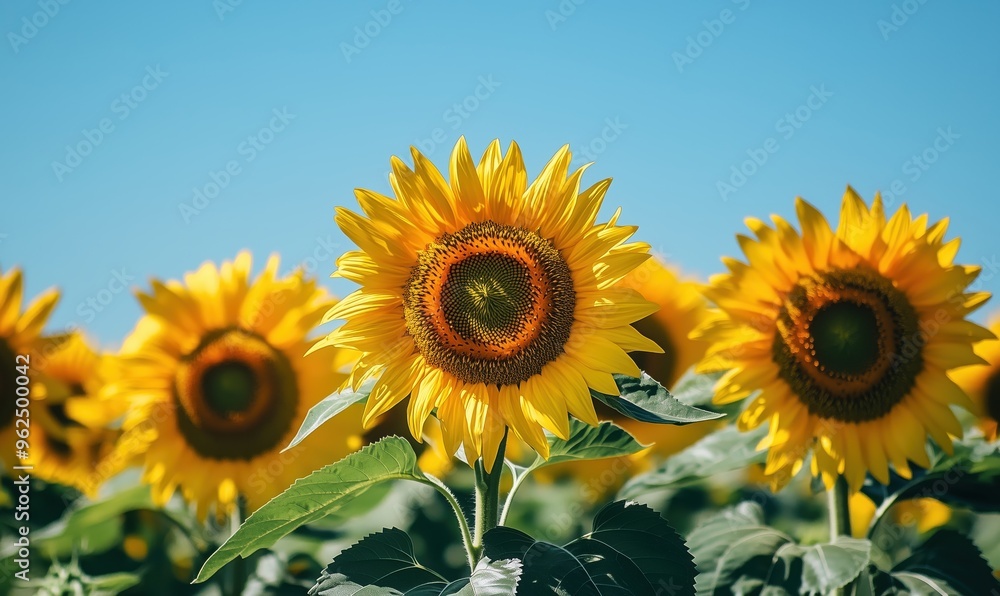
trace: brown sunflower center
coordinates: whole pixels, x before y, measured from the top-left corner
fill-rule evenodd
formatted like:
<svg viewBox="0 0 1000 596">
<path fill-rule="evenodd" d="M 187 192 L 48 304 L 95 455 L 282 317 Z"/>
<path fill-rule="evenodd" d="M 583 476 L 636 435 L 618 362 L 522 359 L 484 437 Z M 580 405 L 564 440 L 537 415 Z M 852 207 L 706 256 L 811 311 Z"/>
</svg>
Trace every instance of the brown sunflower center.
<svg viewBox="0 0 1000 596">
<path fill-rule="evenodd" d="M 985 389 L 985 402 L 984 404 L 987 416 L 996 421 L 1000 421 L 1000 371 L 996 371 L 991 374 L 987 381 Z"/>
<path fill-rule="evenodd" d="M 469 383 L 516 384 L 540 373 L 544 365 L 558 357 L 569 338 L 574 316 L 576 300 L 570 268 L 550 241 L 527 229 L 485 221 L 470 224 L 455 234 L 444 234 L 420 253 L 403 293 L 405 319 L 408 331 L 427 362 Z"/>
<path fill-rule="evenodd" d="M 4 339 L 0 338 L 0 390 L 2 394 L 0 398 L 0 429 L 5 428 L 13 422 L 15 415 L 18 385 L 17 378 L 19 374 L 15 366 L 20 363 L 15 362 L 15 355 Z"/>
<path fill-rule="evenodd" d="M 773 352 L 774 362 L 779 365 L 780 375 L 813 414 L 846 422 L 858 422 L 876 419 L 888 413 L 912 388 L 923 364 L 917 314 L 903 293 L 877 272 L 867 269 L 857 269 L 831 271 L 801 282 L 787 296 L 778 317 Z"/>
<path fill-rule="evenodd" d="M 208 333 L 196 349 L 182 360 L 176 376 L 174 387 L 178 428 L 189 444 L 202 456 L 223 459 L 249 459 L 277 447 L 289 429 L 298 407 L 298 390 L 296 376 L 287 358 L 258 335 L 238 328 L 227 328 Z"/>
</svg>

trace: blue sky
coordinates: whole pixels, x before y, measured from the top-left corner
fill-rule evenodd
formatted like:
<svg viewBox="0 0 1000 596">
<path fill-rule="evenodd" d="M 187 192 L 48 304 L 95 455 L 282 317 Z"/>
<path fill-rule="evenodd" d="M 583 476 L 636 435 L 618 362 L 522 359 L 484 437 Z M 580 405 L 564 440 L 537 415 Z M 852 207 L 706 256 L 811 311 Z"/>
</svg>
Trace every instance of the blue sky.
<svg viewBox="0 0 1000 596">
<path fill-rule="evenodd" d="M 623 206 L 622 223 L 640 223 L 639 237 L 692 276 L 703 278 L 721 269 L 720 255 L 736 253 L 744 216 L 793 215 L 793 198 L 801 194 L 833 217 L 848 182 L 868 199 L 880 188 L 894 207 L 906 201 L 915 212 L 952 218 L 951 233 L 964 237 L 960 260 L 984 265 L 982 288 L 1000 292 L 997 233 L 1000 211 L 994 180 L 1000 155 L 998 4 L 932 0 L 781 3 L 741 0 L 616 3 L 578 0 L 483 3 L 395 1 L 273 3 L 229 0 L 163 3 L 96 3 L 40 0 L 5 2 L 0 9 L 2 100 L 0 267 L 23 266 L 30 295 L 55 284 L 65 293 L 49 329 L 79 324 L 108 348 L 119 344 L 141 312 L 128 287 L 148 287 L 149 277 L 177 277 L 206 260 L 222 260 L 250 248 L 261 265 L 267 253 L 280 252 L 287 270 L 304 263 L 340 296 L 353 289 L 343 280 L 327 280 L 337 254 L 351 248 L 332 220 L 335 205 L 354 206 L 353 187 L 386 191 L 389 155 L 406 156 L 415 143 L 441 166 L 461 133 L 477 155 L 493 137 L 520 143 L 531 175 L 565 142 L 592 165 L 584 182 L 614 177 L 603 215 Z"/>
</svg>

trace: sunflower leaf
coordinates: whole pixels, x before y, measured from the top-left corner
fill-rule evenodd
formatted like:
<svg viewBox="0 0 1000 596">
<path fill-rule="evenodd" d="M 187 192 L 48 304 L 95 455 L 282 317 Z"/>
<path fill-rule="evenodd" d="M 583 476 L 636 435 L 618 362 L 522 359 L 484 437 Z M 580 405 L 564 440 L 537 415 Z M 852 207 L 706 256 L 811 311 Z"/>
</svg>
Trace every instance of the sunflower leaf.
<svg viewBox="0 0 1000 596">
<path fill-rule="evenodd" d="M 227 541 L 205 562 L 195 582 L 203 582 L 237 556 L 246 557 L 260 549 L 272 546 L 281 538 L 303 525 L 337 512 L 374 485 L 381 482 L 400 479 L 429 482 L 417 466 L 417 456 L 408 442 L 400 437 L 391 436 L 369 445 L 333 464 L 328 465 L 297 481 L 290 487 L 253 513 Z"/>
<path fill-rule="evenodd" d="M 646 448 L 624 429 L 609 421 L 600 422 L 596 427 L 575 419 L 570 419 L 570 434 L 568 440 L 563 440 L 551 434 L 547 435 L 550 450 L 548 460 L 538 458 L 529 469 L 533 470 L 549 465 L 571 461 L 599 459 L 627 456 L 638 452 Z"/>
<path fill-rule="evenodd" d="M 693 367 L 685 372 L 672 387 L 671 393 L 675 399 L 689 406 L 703 406 L 712 407 L 716 383 L 723 373 L 696 374 Z"/>
<path fill-rule="evenodd" d="M 517 592 L 517 588 L 522 572 L 522 563 L 517 559 L 511 559 L 492 561 L 485 557 L 479 563 L 470 577 L 452 582 L 438 592 L 434 593 L 435 596 L 508 596 Z"/>
<path fill-rule="evenodd" d="M 497 527 L 483 537 L 486 556 L 519 560 L 524 564 L 520 584 L 526 593 L 561 593 L 599 596 L 607 594 L 692 593 L 695 580 L 695 565 L 681 537 L 654 511 L 644 505 L 621 501 L 605 506 L 596 516 L 592 532 L 562 547 L 537 540 L 513 528 Z"/>
<path fill-rule="evenodd" d="M 915 594 L 1000 594 L 1000 581 L 994 576 L 990 567 L 978 548 L 968 537 L 951 530 L 940 530 L 915 549 L 911 556 L 892 568 L 891 576 L 904 584 Z"/>
<path fill-rule="evenodd" d="M 353 405 L 367 400 L 375 384 L 375 379 L 369 379 L 359 387 L 356 391 L 348 389 L 328 396 L 310 408 L 294 438 L 282 451 L 282 453 L 291 449 L 297 445 L 324 423 Z"/>
<path fill-rule="evenodd" d="M 686 449 L 670 457 L 657 469 L 630 479 L 619 492 L 618 498 L 627 499 L 659 490 L 680 488 L 698 483 L 707 478 L 720 474 L 737 470 L 742 470 L 755 463 L 762 463 L 766 458 L 766 451 L 756 451 L 756 445 L 766 433 L 766 428 L 762 427 L 749 432 L 742 432 L 730 425 L 710 434 Z"/>
<path fill-rule="evenodd" d="M 612 396 L 591 390 L 592 396 L 625 416 L 642 422 L 681 425 L 716 419 L 724 416 L 724 414 L 708 411 L 682 403 L 671 395 L 662 385 L 647 374 L 643 373 L 639 378 L 616 374 L 614 378 L 620 392 L 619 396 Z"/>
<path fill-rule="evenodd" d="M 368 586 L 396 590 L 400 592 L 431 584 L 438 584 L 444 586 L 447 582 L 443 577 L 419 564 L 415 559 L 412 542 L 406 533 L 396 528 L 391 528 L 369 535 L 337 555 L 327 567 L 311 593 L 323 594 L 326 589 L 323 585 L 333 586 L 342 577 L 361 586 Z"/>
</svg>

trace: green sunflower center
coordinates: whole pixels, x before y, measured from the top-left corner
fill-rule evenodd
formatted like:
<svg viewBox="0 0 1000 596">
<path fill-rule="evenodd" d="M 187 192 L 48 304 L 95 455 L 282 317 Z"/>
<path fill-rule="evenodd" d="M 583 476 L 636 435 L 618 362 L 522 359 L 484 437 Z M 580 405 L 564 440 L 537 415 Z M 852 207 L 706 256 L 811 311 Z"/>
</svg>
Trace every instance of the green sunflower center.
<svg viewBox="0 0 1000 596">
<path fill-rule="evenodd" d="M 987 381 L 985 391 L 985 406 L 986 414 L 995 421 L 1000 421 L 1000 370 L 990 375 Z"/>
<path fill-rule="evenodd" d="M 15 414 L 18 385 L 16 381 L 19 374 L 15 368 L 15 354 L 10 348 L 4 339 L 0 338 L 0 390 L 2 394 L 0 400 L 0 429 L 5 428 L 13 422 Z"/>
<path fill-rule="evenodd" d="M 426 361 L 466 382 L 502 385 L 519 383 L 540 372 L 544 366 L 562 353 L 574 321 L 575 295 L 571 271 L 562 256 L 550 241 L 527 229 L 487 221 L 473 223 L 453 234 L 444 234 L 421 251 L 403 293 L 404 313 L 408 331 Z"/>
<path fill-rule="evenodd" d="M 256 380 L 252 369 L 244 363 L 239 361 L 231 361 L 215 365 L 207 369 L 202 377 L 202 393 L 205 398 L 206 405 L 217 414 L 224 416 L 229 416 L 249 410 L 254 401 L 256 392 Z"/>
<path fill-rule="evenodd" d="M 833 270 L 799 283 L 787 296 L 777 319 L 777 332 L 773 346 L 773 360 L 779 367 L 779 374 L 813 414 L 850 423 L 872 420 L 882 417 L 909 393 L 923 367 L 922 345 L 917 313 L 904 294 L 887 279 L 871 269 L 856 268 L 848 270 Z"/>
<path fill-rule="evenodd" d="M 819 309 L 808 328 L 814 339 L 815 357 L 820 367 L 838 374 L 851 375 L 861 374 L 870 369 L 879 357 L 879 326 L 875 313 L 867 305 L 846 301 L 829 304 Z"/>
<path fill-rule="evenodd" d="M 202 456 L 220 459 L 250 459 L 280 446 L 295 417 L 298 406 L 298 387 L 296 375 L 287 358 L 259 335 L 237 328 L 225 328 L 206 334 L 197 348 L 182 359 L 174 384 L 178 428 L 190 446 Z"/>
</svg>

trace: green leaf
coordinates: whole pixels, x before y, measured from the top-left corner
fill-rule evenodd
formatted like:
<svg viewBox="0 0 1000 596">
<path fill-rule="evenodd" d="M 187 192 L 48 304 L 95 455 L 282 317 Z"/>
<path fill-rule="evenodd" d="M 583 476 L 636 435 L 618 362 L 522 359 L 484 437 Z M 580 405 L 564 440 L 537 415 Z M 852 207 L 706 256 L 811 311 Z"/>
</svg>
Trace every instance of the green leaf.
<svg viewBox="0 0 1000 596">
<path fill-rule="evenodd" d="M 360 584 L 391 588 L 403 591 L 431 582 L 446 582 L 445 578 L 419 564 L 415 559 L 412 542 L 407 534 L 401 530 L 392 528 L 367 536 L 335 557 L 325 570 L 327 574 L 343 574 L 350 580 Z"/>
<path fill-rule="evenodd" d="M 715 384 L 724 373 L 696 374 L 693 367 L 686 371 L 671 389 L 671 394 L 679 401 L 688 406 L 702 406 L 713 407 L 713 402 L 715 391 Z"/>
<path fill-rule="evenodd" d="M 527 594 L 546 593 L 563 593 L 584 596 L 600 596 L 601 593 L 581 563 L 569 552 L 562 547 L 547 542 L 539 541 L 516 529 L 500 526 L 488 531 L 483 538 L 484 554 L 492 560 L 517 559 L 523 564 L 519 587 Z"/>
<path fill-rule="evenodd" d="M 570 434 L 568 440 L 563 440 L 551 434 L 547 436 L 550 448 L 549 459 L 544 461 L 540 456 L 530 468 L 535 469 L 549 465 L 570 461 L 609 458 L 631 455 L 645 449 L 626 430 L 611 422 L 605 421 L 595 427 L 574 418 L 570 420 Z"/>
<path fill-rule="evenodd" d="M 195 582 L 203 582 L 237 556 L 246 557 L 259 549 L 269 547 L 298 527 L 339 511 L 359 495 L 379 482 L 401 479 L 429 482 L 417 466 L 417 457 L 409 443 L 403 438 L 392 436 L 366 446 L 336 463 L 328 465 L 301 479 L 253 513 L 229 539 L 205 562 Z"/>
<path fill-rule="evenodd" d="M 562 547 L 536 540 L 520 531 L 505 527 L 494 528 L 484 536 L 484 551 L 489 558 L 519 559 L 523 565 L 520 585 L 525 594 L 545 593 L 588 595 L 674 593 L 693 593 L 695 568 L 692 558 L 680 537 L 656 512 L 644 505 L 620 501 L 606 506 L 596 516 L 592 532 Z"/>
<path fill-rule="evenodd" d="M 130 573 L 121 572 L 88 578 L 87 585 L 90 591 L 87 593 L 100 593 L 117 594 L 140 583 L 141 576 Z"/>
<path fill-rule="evenodd" d="M 728 594 L 738 583 L 744 586 L 755 585 L 759 589 L 765 585 L 770 577 L 775 555 L 780 547 L 793 542 L 790 537 L 764 524 L 762 511 L 758 505 L 745 502 L 734 508 L 725 510 L 694 529 L 688 537 L 688 544 L 699 572 L 696 588 L 698 594 Z"/>
<path fill-rule="evenodd" d="M 993 576 L 991 568 L 982 556 L 978 548 L 968 537 L 951 530 L 941 530 L 935 533 L 916 549 L 911 556 L 894 567 L 891 572 L 892 576 L 906 585 L 914 594 L 993 594 L 1000 593 L 1000 581 Z"/>
<path fill-rule="evenodd" d="M 595 518 L 592 532 L 566 545 L 565 549 L 580 561 L 602 593 L 619 593 L 622 589 L 632 594 L 653 593 L 693 593 L 696 571 L 694 561 L 683 540 L 659 514 L 647 506 L 633 502 L 617 501 L 602 508 Z"/>
<path fill-rule="evenodd" d="M 756 451 L 756 446 L 766 433 L 766 428 L 762 427 L 749 432 L 741 432 L 735 426 L 729 425 L 705 437 L 686 449 L 670 457 L 658 468 L 630 479 L 619 492 L 618 498 L 629 499 L 654 491 L 666 489 L 674 489 L 696 484 L 707 478 L 731 471 L 744 469 L 754 463 L 762 463 L 766 458 L 766 451 Z"/>
<path fill-rule="evenodd" d="M 784 562 L 789 570 L 801 569 L 800 578 L 786 575 L 789 579 L 788 583 L 797 587 L 799 592 L 816 593 L 828 593 L 853 581 L 868 566 L 871 556 L 871 545 L 870 541 L 838 536 L 835 541 L 831 543 L 802 546 L 791 543 L 783 545 L 775 554 L 775 558 Z"/>
<path fill-rule="evenodd" d="M 312 596 L 399 596 L 403 593 L 395 589 L 372 586 L 363 586 L 351 581 L 342 574 L 327 574 L 325 569 L 317 582 L 307 593 Z"/>
<path fill-rule="evenodd" d="M 708 411 L 684 404 L 673 397 L 665 388 L 646 373 L 642 373 L 642 377 L 636 378 L 618 374 L 613 376 L 620 391 L 620 396 L 610 396 L 591 390 L 592 397 L 604 403 L 627 417 L 643 422 L 681 425 L 716 419 L 725 415 Z"/>
<path fill-rule="evenodd" d="M 320 426 L 327 421 L 356 403 L 366 401 L 372 390 L 376 381 L 375 379 L 369 379 L 356 391 L 348 389 L 332 394 L 316 404 L 308 412 L 295 436 L 282 452 L 289 450 L 297 445 Z"/>
</svg>

